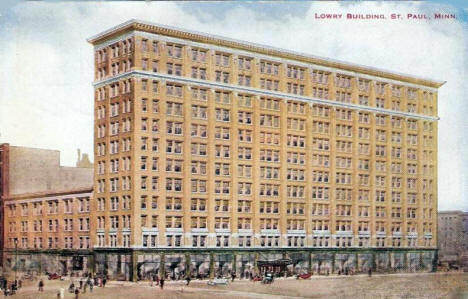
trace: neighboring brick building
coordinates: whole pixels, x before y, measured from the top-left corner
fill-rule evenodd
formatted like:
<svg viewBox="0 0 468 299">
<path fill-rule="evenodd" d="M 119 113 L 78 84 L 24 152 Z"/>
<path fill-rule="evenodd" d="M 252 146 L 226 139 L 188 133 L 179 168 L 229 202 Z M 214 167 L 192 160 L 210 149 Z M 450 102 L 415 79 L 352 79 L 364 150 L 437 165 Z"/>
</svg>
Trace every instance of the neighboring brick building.
<svg viewBox="0 0 468 299">
<path fill-rule="evenodd" d="M 2 183 L 1 187 L 2 192 L 2 196 L 8 196 L 28 193 L 45 192 L 52 192 L 77 189 L 86 186 L 92 185 L 93 175 L 93 164 L 84 163 L 87 167 L 69 167 L 60 165 L 60 152 L 56 150 L 43 149 L 18 146 L 12 146 L 7 143 L 0 144 L 0 151 L 2 159 L 1 173 Z M 77 163 L 82 163 L 80 156 Z M 87 155 L 82 156 L 87 158 Z"/>
<path fill-rule="evenodd" d="M 89 203 L 92 196 L 93 172 L 93 166 L 86 157 L 79 154 L 77 165 L 86 167 L 66 167 L 60 165 L 60 151 L 16 146 L 0 144 L 0 182 L 2 213 L 2 222 L 1 247 L 7 262 L 3 264 L 6 269 L 11 269 L 15 260 L 12 255 L 18 247 L 18 270 L 29 270 L 40 264 L 43 269 L 56 269 L 58 255 L 68 256 L 69 269 L 77 270 L 79 265 L 84 263 L 81 257 L 89 251 Z M 77 256 L 72 264 L 72 256 Z M 68 269 L 60 266 L 61 271 Z M 62 258 L 62 264 L 68 258 Z"/>
<path fill-rule="evenodd" d="M 379 270 L 430 269 L 434 263 L 437 239 L 437 91 L 442 82 L 321 58 L 256 44 L 145 22 L 131 20 L 88 39 L 95 46 L 95 176 L 91 236 L 101 269 L 115 275 L 129 275 L 134 279 L 155 271 L 187 272 L 219 272 L 252 270 L 258 259 L 271 260 L 290 258 L 296 271 L 342 270 L 349 267 L 363 272 L 369 267 Z"/>
<path fill-rule="evenodd" d="M 441 263 L 447 263 L 453 265 L 468 267 L 468 212 L 458 211 L 439 211 L 438 216 L 438 237 L 439 259 Z"/>
</svg>

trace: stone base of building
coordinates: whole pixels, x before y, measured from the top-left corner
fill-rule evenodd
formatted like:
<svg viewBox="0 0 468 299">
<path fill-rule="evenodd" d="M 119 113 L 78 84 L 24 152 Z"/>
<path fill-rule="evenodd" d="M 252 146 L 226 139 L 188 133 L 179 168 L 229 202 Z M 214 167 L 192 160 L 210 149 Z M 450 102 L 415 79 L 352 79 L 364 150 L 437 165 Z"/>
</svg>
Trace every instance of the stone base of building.
<svg viewBox="0 0 468 299">
<path fill-rule="evenodd" d="M 10 274 L 16 272 L 20 275 L 24 273 L 57 273 L 63 275 L 81 276 L 88 273 L 106 275 L 111 279 L 135 281 L 149 279 L 156 275 L 160 277 L 164 276 L 170 280 L 185 279 L 188 273 L 195 279 L 211 278 L 220 276 L 229 277 L 235 272 L 237 278 L 246 278 L 267 272 L 273 272 L 283 276 L 290 276 L 305 273 L 311 273 L 315 275 L 367 273 L 371 268 L 373 273 L 417 272 L 430 272 L 436 270 L 437 260 L 437 249 L 369 248 L 363 249 L 352 248 L 302 249 L 281 248 L 267 249 L 263 248 L 247 249 L 148 249 L 101 248 L 90 250 L 4 250 L 4 274 Z"/>
<path fill-rule="evenodd" d="M 24 274 L 36 274 L 55 273 L 63 275 L 81 276 L 87 273 L 93 272 L 94 262 L 94 253 L 90 250 L 17 250 L 19 251 L 5 249 L 3 253 L 3 274 L 6 275 L 16 273 L 20 277 Z"/>
</svg>

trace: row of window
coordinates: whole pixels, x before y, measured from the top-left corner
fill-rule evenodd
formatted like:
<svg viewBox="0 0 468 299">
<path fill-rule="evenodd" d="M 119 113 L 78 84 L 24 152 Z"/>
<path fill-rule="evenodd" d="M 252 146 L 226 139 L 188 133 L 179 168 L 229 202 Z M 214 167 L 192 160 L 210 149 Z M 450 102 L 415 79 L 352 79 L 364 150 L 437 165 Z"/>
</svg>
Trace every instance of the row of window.
<svg viewBox="0 0 468 299">
<path fill-rule="evenodd" d="M 126 79 L 118 83 L 114 83 L 106 87 L 96 88 L 96 97 L 97 101 L 101 101 L 107 97 L 113 97 L 130 92 L 132 87 L 130 80 Z M 376 107 L 389 109 L 398 111 L 402 111 L 401 102 L 397 100 L 393 100 L 388 106 L 384 98 L 376 98 L 375 103 Z M 174 97 L 182 97 L 184 90 L 183 85 L 171 83 L 166 83 L 166 95 Z M 141 79 L 141 89 L 144 91 L 150 91 L 149 84 L 153 93 L 159 93 L 159 81 L 153 80 Z M 279 110 L 279 99 L 270 99 L 262 97 L 260 101 L 260 108 L 264 109 Z M 193 87 L 191 90 L 191 95 L 193 99 L 207 101 L 208 89 Z M 328 88 L 318 87 L 312 87 L 312 96 L 321 99 L 330 99 L 329 95 Z M 229 92 L 215 91 L 215 100 L 220 103 L 227 104 L 231 103 L 231 97 L 232 93 Z M 278 91 L 279 86 L 279 81 L 275 80 L 261 79 L 260 84 L 261 88 Z M 340 102 L 351 103 L 352 101 L 351 93 L 348 92 L 336 91 L 335 96 L 335 100 Z M 287 83 L 287 92 L 297 94 L 304 95 L 304 86 L 291 83 Z M 241 106 L 252 107 L 252 96 L 240 94 L 238 97 Z M 298 103 L 294 105 L 289 105 L 288 110 L 292 113 L 304 114 L 304 103 Z M 228 73 L 219 71 L 216 75 L 217 80 L 221 82 L 228 81 Z M 250 85 L 250 77 L 246 76 L 241 76 L 238 83 L 242 85 Z M 369 105 L 369 98 L 364 95 L 359 95 L 359 104 L 364 105 Z M 406 108 L 407 112 L 416 113 L 416 103 L 408 103 Z M 432 114 L 434 108 L 424 104 L 421 108 L 425 114 Z M 98 115 L 102 119 L 103 115 L 101 111 Z M 115 112 L 110 115 L 117 116 Z M 222 99 L 219 97 L 222 93 Z M 202 78 L 204 76 L 202 71 Z"/>
<path fill-rule="evenodd" d="M 81 197 L 76 199 L 70 198 L 59 200 L 49 200 L 42 202 L 25 203 L 17 204 L 11 204 L 7 205 L 8 217 L 22 216 L 26 216 L 30 215 L 35 216 L 40 216 L 44 215 L 44 209 L 46 214 L 58 214 L 60 209 L 61 213 L 71 213 L 78 212 L 80 213 L 85 212 L 89 212 L 90 206 L 90 197 Z M 20 208 L 20 214 L 17 214 L 17 209 Z"/>
<path fill-rule="evenodd" d="M 181 59 L 183 51 L 184 45 L 168 43 L 164 44 L 156 40 L 141 39 L 140 44 L 142 53 L 151 52 L 159 56 L 164 49 L 168 57 L 172 58 Z M 132 45 L 134 40 L 128 39 L 109 46 L 108 48 L 111 54 L 110 58 L 114 58 L 128 54 L 133 50 Z M 195 48 L 187 49 L 187 54 L 193 62 L 204 63 L 208 62 L 209 53 L 209 49 Z M 280 63 L 260 59 L 259 66 L 260 73 L 276 76 L 279 75 Z M 292 65 L 286 65 L 286 76 L 289 78 L 304 80 L 305 78 L 306 68 Z M 215 66 L 226 67 L 230 67 L 232 58 L 230 53 L 216 52 L 212 54 Z M 328 84 L 330 73 L 325 71 L 313 70 L 311 74 L 312 81 L 321 84 Z M 340 88 L 351 88 L 352 77 L 341 74 L 335 74 L 335 85 Z M 248 71 L 252 69 L 254 58 L 243 56 L 238 56 L 237 61 L 239 70 Z M 370 80 L 359 78 L 357 81 L 357 86 L 361 91 L 368 92 L 371 84 Z M 98 64 L 108 60 L 107 49 L 101 49 L 96 52 L 96 57 Z M 391 85 L 391 95 L 395 97 L 401 97 L 402 86 Z M 375 82 L 375 89 L 377 94 L 383 94 L 386 83 L 380 82 Z M 417 99 L 417 89 L 412 88 L 408 88 L 407 93 L 409 99 Z M 432 93 L 428 92 L 423 92 L 423 98 L 427 100 L 432 100 Z"/>
<path fill-rule="evenodd" d="M 62 240 L 57 237 L 36 237 L 30 238 L 26 237 L 16 238 L 8 238 L 8 248 L 15 248 L 16 244 L 20 248 L 26 249 L 30 248 L 39 249 L 46 249 L 44 248 L 53 249 L 86 249 L 90 248 L 90 240 L 89 236 L 78 236 L 80 237 L 65 236 Z"/>
<path fill-rule="evenodd" d="M 8 228 L 9 232 L 17 232 L 17 223 L 20 227 L 20 232 L 42 232 L 45 226 L 48 232 L 73 231 L 74 229 L 79 231 L 88 231 L 90 228 L 90 220 L 88 216 L 84 218 L 79 218 L 75 219 L 71 218 L 66 218 L 59 221 L 59 219 L 37 220 L 27 221 L 29 220 L 24 220 L 19 222 L 13 221 L 8 222 Z M 74 223 L 76 223 L 76 227 L 74 228 Z"/>
</svg>

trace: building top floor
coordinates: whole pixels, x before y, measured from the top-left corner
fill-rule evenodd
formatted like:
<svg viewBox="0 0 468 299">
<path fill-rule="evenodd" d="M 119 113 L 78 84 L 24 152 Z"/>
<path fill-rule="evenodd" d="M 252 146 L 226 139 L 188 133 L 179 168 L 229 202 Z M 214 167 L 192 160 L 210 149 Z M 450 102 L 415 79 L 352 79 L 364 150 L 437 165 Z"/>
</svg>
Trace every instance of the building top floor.
<svg viewBox="0 0 468 299">
<path fill-rule="evenodd" d="M 461 220 L 463 217 L 468 217 L 468 212 L 466 212 L 459 210 L 453 210 L 449 211 L 438 211 L 438 216 L 439 220 L 443 220 L 448 219 L 448 220 L 453 219 L 457 219 L 459 216 Z"/>
<path fill-rule="evenodd" d="M 396 81 L 436 89 L 443 85 L 446 82 L 409 75 L 341 61 L 311 55 L 254 43 L 189 30 L 143 21 L 132 19 L 102 32 L 88 39 L 88 42 L 94 45 L 96 49 L 108 46 L 122 38 L 122 36 L 137 33 L 144 35 L 153 35 L 183 40 L 191 43 L 227 49 L 241 54 L 246 53 L 253 55 L 259 55 L 263 57 L 275 59 L 282 61 L 290 61 L 296 64 L 315 65 L 319 67 L 340 70 L 370 76 L 378 77 L 383 80 Z"/>
<path fill-rule="evenodd" d="M 63 214 L 79 212 L 80 213 L 90 213 L 90 201 L 92 197 L 93 187 L 89 186 L 90 187 L 63 191 L 41 192 L 12 195 L 8 197 L 3 197 L 5 208 L 6 218 L 11 217 L 15 218 L 19 216 L 38 216 L 56 214 Z"/>
</svg>

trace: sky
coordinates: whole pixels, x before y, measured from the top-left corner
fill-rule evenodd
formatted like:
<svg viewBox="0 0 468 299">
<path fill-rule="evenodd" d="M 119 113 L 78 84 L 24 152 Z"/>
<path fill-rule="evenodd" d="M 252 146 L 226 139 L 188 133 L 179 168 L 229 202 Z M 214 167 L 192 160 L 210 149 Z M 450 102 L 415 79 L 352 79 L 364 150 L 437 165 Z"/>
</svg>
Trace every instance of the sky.
<svg viewBox="0 0 468 299">
<path fill-rule="evenodd" d="M 86 39 L 108 28 L 134 18 L 268 45 L 354 63 L 371 66 L 448 82 L 439 89 L 439 209 L 446 210 L 462 209 L 468 211 L 468 122 L 466 116 L 468 112 L 467 90 L 464 80 L 468 66 L 467 58 L 468 48 L 467 8 L 461 0 L 420 2 L 391 1 L 383 2 L 346 1 L 340 2 L 275 1 L 239 2 L 123 2 L 89 1 L 75 2 L 2 0 L 0 8 L 0 143 L 61 150 L 62 165 L 75 165 L 78 147 L 93 156 L 93 49 Z M 386 14 L 386 20 L 325 20 L 314 17 L 323 13 Z M 390 20 L 391 13 L 402 14 L 426 14 L 431 20 Z M 454 13 L 458 18 L 447 20 L 433 20 L 432 15 L 439 12 Z"/>
</svg>

